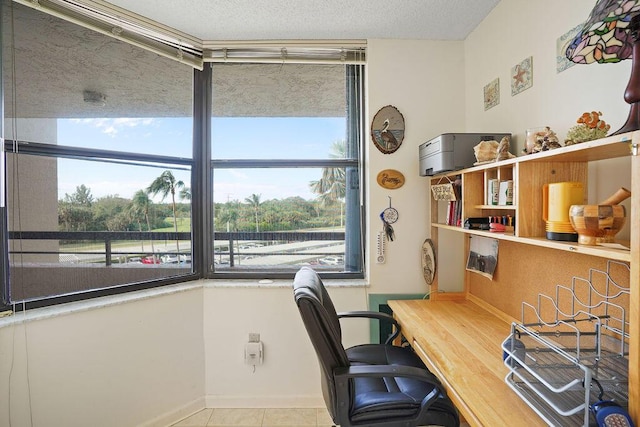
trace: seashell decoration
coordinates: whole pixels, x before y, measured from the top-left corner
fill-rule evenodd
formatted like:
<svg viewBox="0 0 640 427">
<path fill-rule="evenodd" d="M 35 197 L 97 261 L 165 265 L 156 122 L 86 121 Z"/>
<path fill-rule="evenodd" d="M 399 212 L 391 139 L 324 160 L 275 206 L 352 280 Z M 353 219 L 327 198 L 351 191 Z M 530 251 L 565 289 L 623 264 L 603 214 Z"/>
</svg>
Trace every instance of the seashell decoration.
<svg viewBox="0 0 640 427">
<path fill-rule="evenodd" d="M 480 143 L 473 147 L 475 157 L 478 163 L 484 162 L 491 161 L 495 160 L 497 154 L 497 150 L 499 143 L 494 140 L 489 141 L 481 141 Z"/>
<path fill-rule="evenodd" d="M 550 127 L 546 126 L 542 131 L 536 132 L 534 141 L 533 146 L 531 149 L 531 154 L 549 150 L 562 147 L 556 134 Z"/>
<path fill-rule="evenodd" d="M 477 161 L 476 164 L 487 162 L 497 161 L 515 157 L 512 153 L 509 152 L 510 144 L 510 137 L 504 136 L 499 144 L 496 140 L 482 141 L 480 143 L 473 147 L 475 157 Z"/>
</svg>

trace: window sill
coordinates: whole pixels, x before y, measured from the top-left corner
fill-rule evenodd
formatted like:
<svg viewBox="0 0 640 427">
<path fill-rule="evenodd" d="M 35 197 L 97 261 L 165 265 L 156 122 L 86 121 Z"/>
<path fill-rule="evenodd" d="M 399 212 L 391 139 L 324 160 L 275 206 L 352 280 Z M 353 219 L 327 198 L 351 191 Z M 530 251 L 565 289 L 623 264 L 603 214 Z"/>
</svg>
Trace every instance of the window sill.
<svg viewBox="0 0 640 427">
<path fill-rule="evenodd" d="M 209 279 L 204 281 L 204 287 L 207 288 L 292 288 L 292 279 L 276 279 L 272 280 L 268 279 L 264 280 L 253 280 L 249 279 L 245 280 L 241 279 Z M 323 284 L 327 287 L 332 288 L 362 288 L 370 286 L 365 279 L 323 279 Z"/>
<path fill-rule="evenodd" d="M 98 298 L 17 312 L 0 318 L 0 328 L 23 323 L 47 319 L 70 314 L 133 302 L 202 288 L 292 288 L 292 280 L 231 280 L 209 279 L 202 281 L 194 281 L 126 293 Z M 322 281 L 327 288 L 364 288 L 370 285 L 363 279 L 331 279 Z"/>
<path fill-rule="evenodd" d="M 0 319 L 0 328 L 22 323 L 36 321 L 81 312 L 148 299 L 160 296 L 169 295 L 202 288 L 202 281 L 192 281 L 143 290 L 96 298 L 88 300 L 74 302 L 16 312 Z"/>
</svg>

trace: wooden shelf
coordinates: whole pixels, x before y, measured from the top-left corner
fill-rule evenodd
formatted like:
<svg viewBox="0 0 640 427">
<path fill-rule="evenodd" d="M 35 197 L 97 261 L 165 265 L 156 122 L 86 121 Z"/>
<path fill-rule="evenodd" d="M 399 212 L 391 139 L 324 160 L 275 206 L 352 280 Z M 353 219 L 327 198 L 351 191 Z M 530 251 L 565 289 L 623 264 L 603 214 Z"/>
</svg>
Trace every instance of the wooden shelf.
<svg viewBox="0 0 640 427">
<path fill-rule="evenodd" d="M 470 249 L 470 239 L 464 239 L 457 254 L 441 253 L 443 257 L 449 256 L 463 271 L 463 295 L 469 300 L 478 301 L 516 318 L 520 316 L 523 302 L 530 302 L 541 293 L 553 295 L 558 282 L 565 283 L 575 277 L 584 277 L 584 272 L 615 262 L 627 263 L 630 268 L 630 293 L 627 306 L 630 332 L 629 349 L 629 412 L 636 423 L 640 423 L 640 323 L 640 233 L 635 225 L 640 223 L 640 159 L 637 153 L 640 142 L 640 130 L 516 158 L 474 166 L 463 170 L 449 172 L 441 176 L 460 176 L 462 183 L 462 219 L 507 214 L 515 218 L 515 232 L 505 233 L 465 229 L 461 227 L 441 224 L 442 209 L 438 202 L 431 201 L 431 237 L 435 245 L 451 237 L 442 231 L 461 233 L 471 236 L 482 236 L 502 241 L 500 260 L 491 278 L 466 270 L 466 254 Z M 543 186 L 554 182 L 571 181 L 582 182 L 588 192 L 590 163 L 616 158 L 628 158 L 631 172 L 631 207 L 627 213 L 627 220 L 631 225 L 630 242 L 621 241 L 617 242 L 630 250 L 580 244 L 546 239 L 546 226 L 543 217 Z M 513 180 L 514 206 L 486 205 L 489 179 Z M 440 300 L 438 271 L 430 292 L 434 301 Z M 432 185 L 439 181 L 440 176 L 429 178 Z M 563 251 L 560 256 L 551 250 Z"/>
<path fill-rule="evenodd" d="M 476 205 L 474 206 L 476 209 L 491 210 L 516 210 L 516 206 L 514 205 Z"/>
<path fill-rule="evenodd" d="M 515 158 L 520 162 L 588 162 L 629 156 L 631 153 L 631 144 L 633 132 L 623 134 L 604 138 L 598 140 L 585 142 L 534 154 L 519 157 Z"/>
<path fill-rule="evenodd" d="M 478 230 L 469 230 L 459 227 L 443 225 L 434 220 L 433 227 L 517 242 L 530 245 L 578 253 L 627 262 L 631 260 L 630 251 L 593 246 L 586 246 L 573 243 L 545 239 L 545 227 L 542 219 L 542 188 L 546 183 L 561 181 L 580 181 L 586 184 L 588 162 L 623 157 L 630 157 L 633 132 L 592 141 L 585 142 L 534 154 L 517 157 L 499 162 L 484 163 L 467 169 L 449 172 L 442 176 L 461 176 L 463 183 L 463 204 L 462 221 L 471 217 L 491 216 L 492 211 L 513 213 L 516 224 L 516 236 L 512 233 L 501 233 Z M 514 205 L 491 205 L 485 204 L 488 179 L 496 176 L 496 170 L 514 182 Z M 430 183 L 435 183 L 441 176 L 433 176 Z M 437 210 L 432 209 L 432 219 L 437 214 Z"/>
<path fill-rule="evenodd" d="M 519 237 L 511 233 L 497 232 L 491 232 L 483 230 L 472 230 L 454 226 L 449 226 L 437 223 L 431 223 L 432 227 L 473 235 L 488 237 L 500 240 L 506 240 L 518 243 L 566 251 L 575 253 L 588 255 L 625 262 L 631 262 L 631 254 L 629 250 L 608 248 L 603 246 L 592 246 L 580 245 L 574 242 L 566 242 L 550 240 L 545 238 Z M 624 241 L 615 242 L 629 248 L 629 242 Z"/>
<path fill-rule="evenodd" d="M 490 169 L 494 169 L 526 162 L 588 162 L 630 156 L 631 152 L 631 148 L 633 132 L 604 138 L 598 140 L 585 142 L 533 154 L 520 156 L 498 162 L 485 163 L 462 170 L 451 171 L 429 177 L 432 179 L 462 175 L 464 173 L 468 173 Z"/>
</svg>

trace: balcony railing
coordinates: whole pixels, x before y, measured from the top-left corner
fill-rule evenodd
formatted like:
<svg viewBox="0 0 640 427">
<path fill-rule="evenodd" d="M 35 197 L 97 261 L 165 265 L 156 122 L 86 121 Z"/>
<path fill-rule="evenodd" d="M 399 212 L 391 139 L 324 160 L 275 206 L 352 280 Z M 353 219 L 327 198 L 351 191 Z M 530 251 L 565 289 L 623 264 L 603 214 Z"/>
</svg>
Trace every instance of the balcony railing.
<svg viewBox="0 0 640 427">
<path fill-rule="evenodd" d="M 74 232 L 52 231 L 13 231 L 9 233 L 10 245 L 10 259 L 20 256 L 57 255 L 59 263 L 65 263 L 65 257 L 73 257 L 75 263 L 96 263 L 110 266 L 115 263 L 132 262 L 132 259 L 153 264 L 162 263 L 180 264 L 191 260 L 191 232 L 134 232 L 86 231 Z M 344 253 L 345 232 L 312 232 L 215 232 L 214 239 L 213 257 L 215 262 L 233 267 L 237 265 L 243 260 L 260 258 L 265 259 L 275 256 L 287 256 L 302 259 L 327 259 L 327 263 L 337 264 Z M 45 245 L 31 245 L 27 248 L 14 243 L 19 241 L 34 241 L 57 242 L 55 248 Z M 151 248 L 160 242 L 164 243 L 161 248 Z M 183 242 L 183 247 L 178 243 L 176 247 L 172 247 L 174 242 Z"/>
</svg>

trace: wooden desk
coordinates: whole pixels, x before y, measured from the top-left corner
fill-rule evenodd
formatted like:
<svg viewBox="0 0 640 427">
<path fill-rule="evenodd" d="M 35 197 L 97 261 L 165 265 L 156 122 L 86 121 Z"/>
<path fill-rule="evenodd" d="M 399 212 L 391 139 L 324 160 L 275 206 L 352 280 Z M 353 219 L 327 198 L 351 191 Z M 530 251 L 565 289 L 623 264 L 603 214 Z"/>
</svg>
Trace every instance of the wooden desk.
<svg viewBox="0 0 640 427">
<path fill-rule="evenodd" d="M 503 380 L 509 370 L 503 365 L 501 344 L 510 332 L 510 323 L 489 312 L 480 306 L 468 300 L 448 301 L 408 300 L 387 302 L 400 325 L 404 336 L 428 367 L 443 383 L 449 395 L 461 414 L 470 425 L 490 427 L 513 425 L 542 426 L 548 425 L 514 393 Z"/>
</svg>

